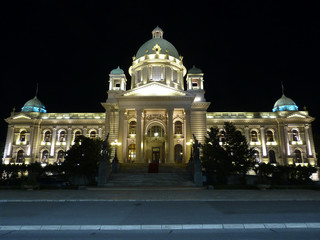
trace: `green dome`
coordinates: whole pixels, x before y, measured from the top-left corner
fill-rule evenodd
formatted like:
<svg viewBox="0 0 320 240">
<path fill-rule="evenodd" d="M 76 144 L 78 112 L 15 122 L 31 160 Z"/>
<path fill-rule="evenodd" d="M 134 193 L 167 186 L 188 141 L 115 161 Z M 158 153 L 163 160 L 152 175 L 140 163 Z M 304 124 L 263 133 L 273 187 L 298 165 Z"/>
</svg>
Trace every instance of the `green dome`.
<svg viewBox="0 0 320 240">
<path fill-rule="evenodd" d="M 202 70 L 198 68 L 196 68 L 193 64 L 193 68 L 189 69 L 188 73 L 191 74 L 201 74 L 202 72 Z"/>
<path fill-rule="evenodd" d="M 47 112 L 44 105 L 43 104 L 36 96 L 34 98 L 30 100 L 25 103 L 21 110 L 23 112 L 38 112 L 45 113 Z"/>
<path fill-rule="evenodd" d="M 124 74 L 124 72 L 118 65 L 118 68 L 114 69 L 109 73 L 111 74 Z"/>
<path fill-rule="evenodd" d="M 139 49 L 136 54 L 136 58 L 139 58 L 147 54 L 153 54 L 154 52 L 153 48 L 157 45 L 161 48 L 160 53 L 163 54 L 167 54 L 176 58 L 179 59 L 179 54 L 175 47 L 168 41 L 164 39 L 163 38 L 163 32 L 160 27 L 156 27 L 152 32 L 153 36 L 153 38 L 144 43 Z"/>
<path fill-rule="evenodd" d="M 292 99 L 287 97 L 283 94 L 282 93 L 282 97 L 276 101 L 273 108 L 273 112 L 280 111 L 297 111 L 298 109 L 298 107 Z"/>
</svg>

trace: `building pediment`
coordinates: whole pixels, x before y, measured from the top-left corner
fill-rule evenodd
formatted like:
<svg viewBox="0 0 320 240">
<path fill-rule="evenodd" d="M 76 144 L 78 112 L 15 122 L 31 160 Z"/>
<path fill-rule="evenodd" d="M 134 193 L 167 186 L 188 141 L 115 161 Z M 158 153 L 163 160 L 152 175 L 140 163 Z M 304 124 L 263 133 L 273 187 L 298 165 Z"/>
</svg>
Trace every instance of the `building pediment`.
<svg viewBox="0 0 320 240">
<path fill-rule="evenodd" d="M 127 91 L 122 95 L 124 96 L 187 96 L 186 92 L 157 82 L 153 82 L 153 83 L 146 84 Z"/>
<path fill-rule="evenodd" d="M 15 120 L 18 119 L 22 119 L 20 120 L 24 119 L 28 119 L 27 120 L 33 119 L 31 117 L 23 113 L 20 113 L 20 114 L 14 116 L 11 118 Z"/>
<path fill-rule="evenodd" d="M 307 116 L 297 113 L 292 113 L 294 114 L 290 114 L 290 115 L 286 117 L 289 118 L 301 118 L 305 119 L 306 117 Z"/>
</svg>

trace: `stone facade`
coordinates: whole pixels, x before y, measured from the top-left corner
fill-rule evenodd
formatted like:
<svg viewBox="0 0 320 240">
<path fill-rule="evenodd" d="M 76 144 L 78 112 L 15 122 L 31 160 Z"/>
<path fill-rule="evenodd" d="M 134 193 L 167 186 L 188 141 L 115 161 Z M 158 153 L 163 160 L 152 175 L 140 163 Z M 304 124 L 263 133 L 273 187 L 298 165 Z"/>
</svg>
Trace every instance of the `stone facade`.
<svg viewBox="0 0 320 240">
<path fill-rule="evenodd" d="M 315 164 L 316 160 L 311 124 L 315 120 L 305 111 L 298 111 L 294 102 L 290 99 L 283 96 L 274 108 L 274 112 L 207 112 L 210 103 L 206 102 L 204 87 L 204 75 L 202 71 L 195 67 L 187 71 L 183 64 L 183 59 L 171 43 L 163 39 L 163 31 L 157 27 L 152 33 L 154 37 L 141 46 L 133 60 L 129 73 L 131 77 L 131 86 L 127 91 L 127 80 L 123 70 L 118 67 L 110 72 L 109 78 L 108 99 L 102 105 L 105 109 L 105 113 L 47 113 L 44 107 L 36 97 L 28 102 L 28 107 L 22 108 L 22 112 L 12 112 L 10 117 L 5 119 L 8 124 L 8 130 L 3 159 L 4 163 L 30 163 L 34 162 L 51 163 L 63 161 L 65 151 L 71 147 L 76 136 L 81 135 L 93 138 L 104 138 L 109 133 L 109 142 L 117 140 L 120 144 L 117 150 L 119 162 L 149 162 L 156 161 L 162 163 L 187 163 L 190 157 L 191 149 L 189 143 L 193 133 L 201 143 L 210 127 L 218 127 L 221 131 L 221 142 L 224 136 L 223 128 L 224 122 L 232 122 L 246 137 L 251 146 L 256 150 L 256 156 L 258 161 L 282 164 Z"/>
</svg>

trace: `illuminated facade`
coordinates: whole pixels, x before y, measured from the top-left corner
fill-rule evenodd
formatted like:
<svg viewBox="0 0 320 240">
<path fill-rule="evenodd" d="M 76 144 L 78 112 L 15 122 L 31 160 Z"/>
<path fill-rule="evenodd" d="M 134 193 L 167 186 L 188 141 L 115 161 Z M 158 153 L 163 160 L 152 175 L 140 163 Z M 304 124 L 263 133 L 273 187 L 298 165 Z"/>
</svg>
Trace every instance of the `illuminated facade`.
<svg viewBox="0 0 320 240">
<path fill-rule="evenodd" d="M 158 27 L 152 31 L 152 38 L 140 47 L 129 69 L 131 80 L 130 90 L 127 90 L 127 80 L 123 70 L 118 67 L 110 72 L 107 102 L 101 103 L 105 109 L 105 113 L 47 113 L 45 107 L 36 97 L 26 103 L 20 112 L 12 112 L 10 117 L 6 119 L 8 126 L 8 131 L 3 161 L 6 163 L 35 162 L 51 163 L 63 161 L 64 152 L 69 149 L 77 135 L 83 135 L 94 138 L 103 138 L 110 132 L 109 142 L 117 141 L 121 144 L 117 150 L 119 161 L 136 163 L 157 161 L 161 163 L 186 163 L 190 157 L 191 148 L 188 144 L 194 134 L 199 141 L 203 141 L 208 129 L 215 126 L 220 129 L 221 143 L 224 137 L 223 124 L 227 121 L 232 122 L 246 137 L 251 146 L 254 147 L 257 161 L 284 164 L 315 164 L 315 152 L 311 128 L 311 124 L 314 119 L 308 115 L 308 111 L 300 111 L 293 101 L 283 95 L 276 103 L 272 112 L 207 112 L 210 103 L 206 101 L 204 87 L 204 73 L 199 69 L 194 67 L 187 71 L 177 50 L 172 44 L 163 38 L 163 31 Z"/>
</svg>

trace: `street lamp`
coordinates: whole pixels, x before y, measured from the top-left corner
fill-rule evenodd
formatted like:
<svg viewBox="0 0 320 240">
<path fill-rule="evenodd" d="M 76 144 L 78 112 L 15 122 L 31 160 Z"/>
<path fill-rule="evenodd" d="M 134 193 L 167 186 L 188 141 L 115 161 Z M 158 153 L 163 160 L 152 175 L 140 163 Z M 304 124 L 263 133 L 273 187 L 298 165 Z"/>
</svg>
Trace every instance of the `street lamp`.
<svg viewBox="0 0 320 240">
<path fill-rule="evenodd" d="M 117 139 L 110 144 L 113 146 L 115 146 L 115 154 L 114 158 L 112 162 L 112 171 L 115 172 L 117 171 L 118 167 L 118 161 L 119 163 L 117 156 L 117 147 L 121 145 L 121 144 Z"/>
<path fill-rule="evenodd" d="M 194 142 L 193 139 L 189 139 L 191 140 L 185 144 L 189 145 L 187 146 L 191 146 L 191 153 L 189 161 L 192 161 L 193 159 L 193 146 Z"/>
<path fill-rule="evenodd" d="M 117 154 L 117 147 L 121 145 L 120 141 L 119 143 L 118 140 L 117 139 L 110 144 L 113 146 L 115 146 L 115 153 L 114 160 L 118 161 Z"/>
</svg>

